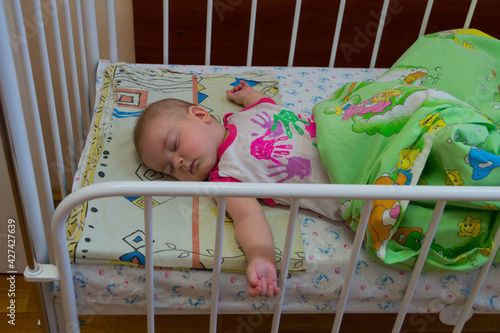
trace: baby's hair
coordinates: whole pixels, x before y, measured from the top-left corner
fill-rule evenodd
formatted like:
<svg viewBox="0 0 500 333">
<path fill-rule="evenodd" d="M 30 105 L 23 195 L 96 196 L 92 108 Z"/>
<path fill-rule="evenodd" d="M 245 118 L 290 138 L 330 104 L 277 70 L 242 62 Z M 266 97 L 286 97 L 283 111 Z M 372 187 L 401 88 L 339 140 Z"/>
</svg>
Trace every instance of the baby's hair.
<svg viewBox="0 0 500 333">
<path fill-rule="evenodd" d="M 179 99 L 167 98 L 150 104 L 142 113 L 137 120 L 134 128 L 133 137 L 135 148 L 139 156 L 141 156 L 141 149 L 140 144 L 146 125 L 152 120 L 159 116 L 168 116 L 170 119 L 175 120 L 186 114 L 186 111 L 192 106 L 196 105 Z"/>
</svg>

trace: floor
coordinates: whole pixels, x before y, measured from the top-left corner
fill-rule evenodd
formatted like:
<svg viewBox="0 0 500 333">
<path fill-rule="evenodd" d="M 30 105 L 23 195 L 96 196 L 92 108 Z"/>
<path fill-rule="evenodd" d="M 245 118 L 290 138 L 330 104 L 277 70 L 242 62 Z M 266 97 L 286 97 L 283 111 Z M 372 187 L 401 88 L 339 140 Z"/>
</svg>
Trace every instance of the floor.
<svg viewBox="0 0 500 333">
<path fill-rule="evenodd" d="M 15 279 L 10 279 L 11 275 L 4 274 L 0 274 L 0 332 L 14 332 L 18 333 L 23 332 L 42 332 L 42 330 L 38 325 L 38 312 L 31 284 L 26 282 L 22 275 L 15 275 Z M 16 306 L 14 310 L 12 305 Z"/>
<path fill-rule="evenodd" d="M 20 274 L 15 277 L 15 287 L 11 283 L 10 275 L 0 273 L 0 332 L 43 332 L 38 323 L 38 314 L 32 284 L 26 282 Z M 81 327 L 81 332 L 106 333 L 133 333 L 146 332 L 146 316 L 80 316 L 87 324 Z M 389 314 L 362 314 L 346 314 L 340 333 L 359 332 L 381 333 L 390 332 L 396 315 Z M 254 315 L 223 315 L 218 318 L 218 332 L 237 333 L 246 332 L 261 333 L 270 331 L 272 319 L 271 315 Z M 317 333 L 330 332 L 333 319 L 333 315 L 282 315 L 279 332 L 286 333 L 313 332 Z M 209 316 L 155 316 L 156 333 L 165 332 L 173 333 L 190 332 L 207 332 L 209 325 Z M 419 315 L 411 314 L 406 317 L 402 332 L 412 333 L 423 332 L 433 333 L 452 332 L 452 327 L 440 323 L 436 315 Z M 463 332 L 474 333 L 496 332 L 500 333 L 500 315 L 476 315 L 467 322 Z M 15 317 L 11 316 L 9 307 L 13 299 L 15 303 Z"/>
</svg>

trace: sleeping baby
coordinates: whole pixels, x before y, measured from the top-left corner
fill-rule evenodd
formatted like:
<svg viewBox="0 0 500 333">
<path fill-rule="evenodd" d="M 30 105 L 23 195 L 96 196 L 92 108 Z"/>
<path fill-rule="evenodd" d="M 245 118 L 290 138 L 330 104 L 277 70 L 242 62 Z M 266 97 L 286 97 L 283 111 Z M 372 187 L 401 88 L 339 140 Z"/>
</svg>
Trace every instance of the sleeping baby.
<svg viewBox="0 0 500 333">
<path fill-rule="evenodd" d="M 165 99 L 151 104 L 138 119 L 134 132 L 134 143 L 139 156 L 145 165 L 152 169 L 172 176 L 181 181 L 249 182 L 260 183 L 329 183 L 328 178 L 321 164 L 316 143 L 316 128 L 312 117 L 302 117 L 275 104 L 273 100 L 255 90 L 243 80 L 238 85 L 226 92 L 229 99 L 245 107 L 241 112 L 225 115 L 222 125 L 202 107 L 176 99 Z M 278 294 L 273 235 L 260 203 L 254 198 L 227 198 L 227 211 L 233 219 L 236 239 L 246 255 L 248 264 L 246 274 L 249 296 L 270 296 Z M 334 220 L 342 220 L 338 202 L 324 199 L 319 200 L 301 199 L 301 206 L 315 211 Z M 270 204 L 290 204 L 288 199 L 263 199 Z"/>
</svg>

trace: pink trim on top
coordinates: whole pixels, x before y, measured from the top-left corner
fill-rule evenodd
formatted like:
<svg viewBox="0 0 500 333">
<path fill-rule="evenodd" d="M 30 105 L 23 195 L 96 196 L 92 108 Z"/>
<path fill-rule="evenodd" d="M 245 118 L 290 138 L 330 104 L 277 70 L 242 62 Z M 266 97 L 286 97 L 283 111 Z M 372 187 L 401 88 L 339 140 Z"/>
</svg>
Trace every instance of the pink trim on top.
<svg viewBox="0 0 500 333">
<path fill-rule="evenodd" d="M 240 112 L 254 107 L 259 104 L 264 103 L 269 103 L 275 105 L 276 105 L 276 103 L 273 99 L 266 97 L 265 98 L 261 98 L 260 100 L 253 104 L 241 110 Z"/>
<path fill-rule="evenodd" d="M 223 118 L 224 126 L 229 132 L 226 138 L 223 142 L 218 149 L 217 156 L 218 162 L 225 151 L 234 141 L 237 135 L 237 131 L 236 127 L 232 124 L 228 124 L 228 118 L 234 113 L 227 113 Z M 213 170 L 213 171 L 209 173 L 209 181 L 222 182 L 240 182 L 240 181 L 231 177 L 219 177 L 219 168 L 218 163 Z"/>
<path fill-rule="evenodd" d="M 223 120 L 224 126 L 229 132 L 226 138 L 221 145 L 218 150 L 217 154 L 219 160 L 225 151 L 234 141 L 237 135 L 237 131 L 236 127 L 232 124 L 228 124 L 228 118 L 233 115 L 233 113 L 229 113 L 224 115 Z M 209 175 L 209 181 L 214 182 L 242 182 L 232 177 L 219 177 L 219 166 L 217 165 L 214 169 Z M 248 107 L 244 108 L 239 112 L 244 111 L 262 103 L 269 103 L 275 105 L 277 104 L 273 99 L 265 97 L 267 98 L 262 98 L 257 102 Z M 271 206 L 278 205 L 273 199 L 269 199 L 261 198 L 264 202 Z"/>
</svg>

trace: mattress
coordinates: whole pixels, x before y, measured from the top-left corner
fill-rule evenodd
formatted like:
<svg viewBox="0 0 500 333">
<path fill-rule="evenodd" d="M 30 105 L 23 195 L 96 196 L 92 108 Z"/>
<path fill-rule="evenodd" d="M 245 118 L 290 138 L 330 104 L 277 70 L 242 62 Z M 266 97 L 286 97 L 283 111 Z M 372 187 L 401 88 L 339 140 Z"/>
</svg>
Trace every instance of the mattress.
<svg viewBox="0 0 500 333">
<path fill-rule="evenodd" d="M 299 222 L 305 261 L 305 270 L 287 274 L 287 278 L 284 311 L 289 313 L 300 312 L 322 313 L 335 311 L 349 260 L 354 234 L 344 223 L 333 222 L 307 210 L 300 210 Z M 279 97 L 283 106 L 304 114 L 310 114 L 312 106 L 349 81 L 370 81 L 385 73 L 384 69 L 296 68 L 277 67 L 269 68 L 244 67 L 135 65 L 139 68 L 166 69 L 184 73 L 235 74 L 256 71 L 272 73 L 279 81 L 280 92 Z M 72 265 L 78 306 L 80 314 L 111 313 L 144 313 L 146 305 L 145 290 L 145 271 L 140 268 L 114 264 L 87 264 L 83 263 Z M 411 273 L 395 269 L 373 262 L 363 250 L 358 260 L 346 312 L 397 312 Z M 159 313 L 200 313 L 209 311 L 212 274 L 207 270 L 163 269 L 155 271 L 155 304 Z M 477 271 L 466 274 L 422 274 L 409 310 L 411 312 L 438 312 L 447 305 L 464 302 L 477 273 Z M 246 295 L 246 284 L 244 274 L 232 272 L 222 272 L 219 305 L 220 313 L 233 313 L 254 311 L 271 312 L 274 306 L 274 298 L 251 298 Z M 500 266 L 494 263 L 473 308 L 479 312 L 500 312 L 500 286 L 496 282 L 500 277 Z M 97 93 L 101 92 L 106 63 L 100 62 L 97 81 Z M 75 177 L 74 190 L 82 186 L 83 169 L 80 165 Z M 83 155 L 92 153 L 86 148 Z"/>
</svg>

